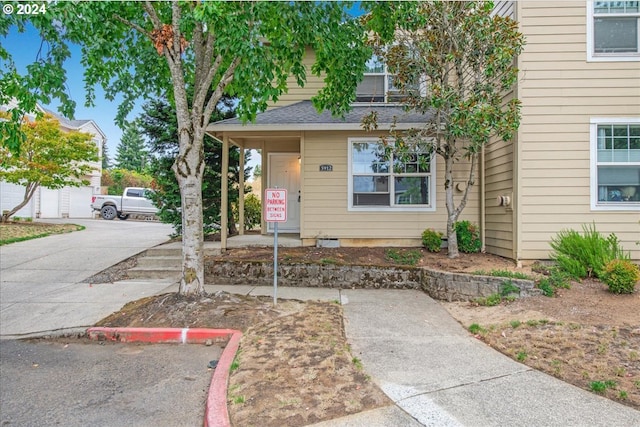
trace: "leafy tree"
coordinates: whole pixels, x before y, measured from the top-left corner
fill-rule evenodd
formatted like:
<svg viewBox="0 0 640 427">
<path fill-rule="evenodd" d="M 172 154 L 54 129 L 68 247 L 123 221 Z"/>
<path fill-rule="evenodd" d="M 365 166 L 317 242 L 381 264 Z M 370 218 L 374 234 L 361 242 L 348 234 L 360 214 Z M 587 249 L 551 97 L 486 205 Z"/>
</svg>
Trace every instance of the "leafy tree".
<svg viewBox="0 0 640 427">
<path fill-rule="evenodd" d="M 149 165 L 149 171 L 154 177 L 154 188 L 158 190 L 152 196 L 159 209 L 158 214 L 162 221 L 173 224 L 176 235 L 182 233 L 181 199 L 178 182 L 171 169 L 178 151 L 178 131 L 175 110 L 167 101 L 159 99 L 150 101 L 143 106 L 143 112 L 138 118 L 140 130 L 146 137 L 150 149 L 156 156 Z M 204 221 L 203 225 L 205 234 L 219 230 L 220 224 L 221 152 L 222 148 L 221 143 L 207 135 L 204 139 L 205 167 L 202 192 Z M 233 147 L 230 151 L 229 171 L 232 178 L 229 179 L 229 212 L 238 199 L 239 148 Z M 224 96 L 219 105 L 214 112 L 211 121 L 217 121 L 234 116 L 233 99 Z M 228 222 L 230 234 L 236 233 L 235 220 L 232 216 Z M 248 168 L 245 172 L 245 179 L 248 175 Z"/>
<path fill-rule="evenodd" d="M 116 166 L 121 169 L 126 169 L 138 172 L 142 172 L 148 162 L 148 153 L 146 149 L 144 140 L 140 134 L 137 123 L 134 121 L 126 125 L 120 142 L 117 147 L 116 157 L 115 158 Z"/>
<path fill-rule="evenodd" d="M 364 70 L 364 63 L 371 52 L 363 46 L 364 33 L 358 20 L 349 20 L 344 5 L 337 2 L 227 2 L 146 1 L 142 2 L 48 2 L 46 15 L 6 15 L 0 24 L 0 34 L 6 34 L 10 25 L 24 26 L 24 20 L 30 20 L 53 49 L 36 67 L 49 79 L 42 81 L 48 94 L 64 90 L 64 73 L 53 78 L 52 73 L 62 68 L 62 62 L 69 54 L 66 42 L 81 44 L 89 103 L 94 101 L 94 85 L 102 85 L 108 100 L 122 94 L 118 120 L 121 124 L 137 98 L 160 96 L 167 92 L 175 108 L 178 127 L 179 149 L 173 168 L 181 190 L 183 235 L 182 241 L 183 273 L 178 292 L 185 294 L 204 293 L 202 189 L 204 170 L 204 135 L 212 113 L 224 93 L 238 98 L 238 115 L 247 121 L 287 90 L 287 78 L 291 75 L 302 85 L 305 81 L 307 72 L 302 62 L 306 45 L 316 50 L 316 61 L 311 71 L 324 77 L 325 86 L 314 99 L 316 107 L 327 108 L 334 114 L 344 112 L 355 98 L 355 87 Z M 17 96 L 21 106 L 27 104 L 29 91 L 16 86 L 17 73 L 0 76 L 4 96 Z M 8 58 L 8 53 L 1 49 L 0 56 Z M 64 106 L 72 108 L 68 99 Z M 30 85 L 34 92 L 39 85 Z"/>
<path fill-rule="evenodd" d="M 448 249 L 448 257 L 455 258 L 459 253 L 454 225 L 466 205 L 471 190 L 475 182 L 475 171 L 481 149 L 495 137 L 509 142 L 520 124 L 520 102 L 516 99 L 505 100 L 504 96 L 516 82 L 518 69 L 514 66 L 516 57 L 522 51 L 524 40 L 516 22 L 511 19 L 490 14 L 494 5 L 490 2 L 464 1 L 456 2 L 423 1 L 419 2 L 386 2 L 370 5 L 372 13 L 366 16 L 367 24 L 371 31 L 369 41 L 377 55 L 385 61 L 391 73 L 395 74 L 394 85 L 404 97 L 403 103 L 406 109 L 424 115 L 424 124 L 401 133 L 394 125 L 390 136 L 395 140 L 393 149 L 401 156 L 410 154 L 413 146 L 430 146 L 432 151 L 444 159 Z M 468 159 L 470 166 L 466 187 L 457 205 L 454 199 L 453 164 Z M 363 120 L 364 128 L 375 128 L 377 120 L 374 113 Z"/>
<path fill-rule="evenodd" d="M 64 132 L 60 129 L 58 121 L 52 115 L 46 115 L 32 122 L 24 121 L 20 131 L 25 137 L 21 144 L 19 153 L 11 152 L 10 148 L 3 144 L 0 148 L 0 156 L 3 160 L 0 164 L 0 179 L 12 183 L 25 186 L 24 198 L 18 205 L 2 214 L 2 222 L 8 221 L 10 217 L 27 204 L 39 187 L 58 189 L 67 186 L 78 186 L 90 184 L 84 177 L 96 169 L 87 162 L 98 162 L 98 151 L 89 134 L 76 131 Z"/>
<path fill-rule="evenodd" d="M 127 169 L 103 169 L 101 181 L 102 185 L 108 187 L 108 194 L 113 195 L 122 195 L 125 187 L 152 187 L 155 180 L 153 176 L 151 175 L 138 172 Z"/>
</svg>

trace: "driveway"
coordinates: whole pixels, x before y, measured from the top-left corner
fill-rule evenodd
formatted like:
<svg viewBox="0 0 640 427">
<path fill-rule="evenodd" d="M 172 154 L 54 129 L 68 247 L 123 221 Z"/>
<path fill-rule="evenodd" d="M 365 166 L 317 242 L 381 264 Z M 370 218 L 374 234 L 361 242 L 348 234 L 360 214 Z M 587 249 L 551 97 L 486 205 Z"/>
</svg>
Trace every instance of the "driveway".
<svg viewBox="0 0 640 427">
<path fill-rule="evenodd" d="M 13 338 L 78 328 L 83 329 L 122 307 L 127 302 L 160 292 L 169 285 L 165 282 L 88 284 L 81 281 L 121 261 L 168 240 L 173 227 L 157 222 L 88 220 L 72 219 L 68 220 L 47 220 L 47 222 L 61 222 L 85 225 L 85 230 L 0 246 L 0 338 Z"/>
</svg>

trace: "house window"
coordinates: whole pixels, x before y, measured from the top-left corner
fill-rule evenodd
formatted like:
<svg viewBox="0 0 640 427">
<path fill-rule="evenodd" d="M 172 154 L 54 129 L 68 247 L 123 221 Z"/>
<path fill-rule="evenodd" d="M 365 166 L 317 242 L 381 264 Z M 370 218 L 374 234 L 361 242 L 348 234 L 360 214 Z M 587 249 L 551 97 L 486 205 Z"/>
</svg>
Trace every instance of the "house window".
<svg viewBox="0 0 640 427">
<path fill-rule="evenodd" d="M 595 1 L 589 3 L 588 10 L 587 34 L 588 60 L 593 61 L 603 61 L 640 60 L 640 1 Z"/>
<path fill-rule="evenodd" d="M 592 168 L 591 173 L 592 185 L 592 209 L 640 210 L 640 119 L 591 119 Z"/>
<path fill-rule="evenodd" d="M 415 210 L 434 210 L 434 169 L 435 163 L 428 144 L 417 145 L 406 152 L 399 153 L 394 150 L 392 144 L 386 145 L 378 140 L 352 139 L 350 143 L 349 161 L 350 165 L 349 191 L 350 195 L 350 208 L 366 210 L 383 210 L 392 209 Z"/>
<path fill-rule="evenodd" d="M 400 93 L 399 89 L 394 86 L 394 74 L 389 73 L 387 68 L 380 58 L 374 55 L 367 61 L 363 81 L 358 84 L 356 91 L 356 102 L 363 102 L 390 103 L 402 101 L 403 96 Z"/>
</svg>

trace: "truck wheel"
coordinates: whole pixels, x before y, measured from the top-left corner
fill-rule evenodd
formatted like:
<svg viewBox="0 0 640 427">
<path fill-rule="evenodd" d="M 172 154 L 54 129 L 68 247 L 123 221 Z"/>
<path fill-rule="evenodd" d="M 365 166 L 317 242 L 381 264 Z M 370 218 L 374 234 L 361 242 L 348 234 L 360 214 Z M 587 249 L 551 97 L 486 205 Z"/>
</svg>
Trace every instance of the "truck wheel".
<svg viewBox="0 0 640 427">
<path fill-rule="evenodd" d="M 103 219 L 108 220 L 113 220 L 117 215 L 117 211 L 115 207 L 110 205 L 108 205 L 101 208 L 101 215 Z"/>
<path fill-rule="evenodd" d="M 123 220 L 127 220 L 129 218 L 129 214 L 118 214 L 118 219 Z"/>
</svg>

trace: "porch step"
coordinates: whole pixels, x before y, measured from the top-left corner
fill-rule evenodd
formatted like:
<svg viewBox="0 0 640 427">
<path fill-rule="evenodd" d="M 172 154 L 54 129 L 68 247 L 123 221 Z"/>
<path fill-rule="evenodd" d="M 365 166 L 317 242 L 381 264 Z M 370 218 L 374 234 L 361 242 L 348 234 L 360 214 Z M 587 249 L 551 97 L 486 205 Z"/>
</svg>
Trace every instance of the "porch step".
<svg viewBox="0 0 640 427">
<path fill-rule="evenodd" d="M 180 276 L 181 272 L 181 267 L 174 268 L 162 267 L 139 267 L 139 266 L 128 270 L 127 275 L 128 273 L 129 278 L 142 280 L 153 279 L 178 280 Z"/>
<path fill-rule="evenodd" d="M 138 258 L 137 267 L 144 268 L 164 268 L 172 270 L 180 268 L 181 264 L 181 257 L 179 253 L 178 255 L 156 256 L 145 256 Z"/>
</svg>

